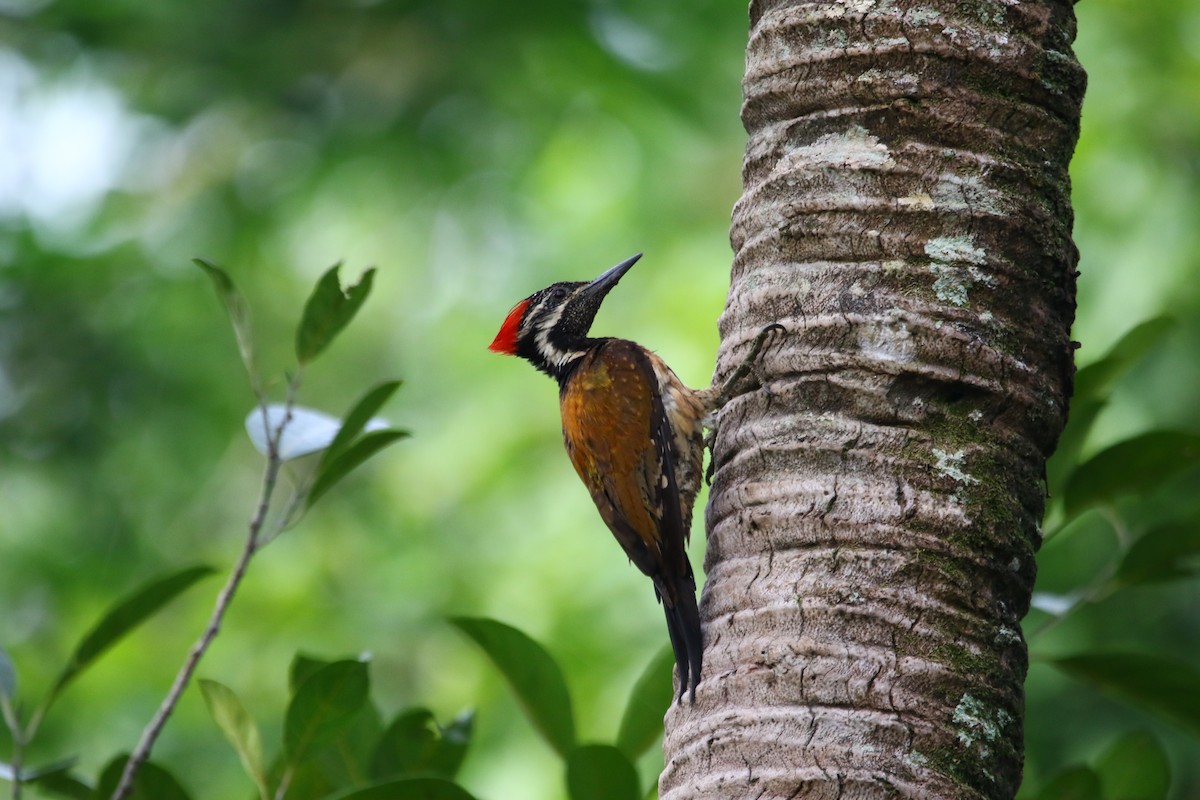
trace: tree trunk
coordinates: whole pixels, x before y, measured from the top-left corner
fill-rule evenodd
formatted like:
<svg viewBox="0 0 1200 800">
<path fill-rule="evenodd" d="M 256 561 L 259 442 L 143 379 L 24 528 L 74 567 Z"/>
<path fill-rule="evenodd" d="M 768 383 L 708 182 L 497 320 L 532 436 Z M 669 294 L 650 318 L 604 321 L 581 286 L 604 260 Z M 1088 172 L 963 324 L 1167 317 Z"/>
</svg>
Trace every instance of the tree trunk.
<svg viewBox="0 0 1200 800">
<path fill-rule="evenodd" d="M 704 589 L 705 669 L 695 705 L 677 703 L 668 714 L 660 797 L 687 798 L 1012 798 L 1021 780 L 1026 649 L 1019 624 L 1029 605 L 1043 503 L 1043 469 L 1064 423 L 1071 389 L 1075 264 L 1067 167 L 1077 136 L 1085 77 L 1070 49 L 1076 26 L 1070 3 L 1007 0 L 794 2 L 754 0 L 741 116 L 748 131 L 743 196 L 733 211 L 733 282 L 721 325 L 717 381 L 736 365 L 758 329 L 777 320 L 788 329 L 765 348 L 761 376 L 767 388 L 739 395 L 722 412 L 708 522 L 707 584 Z"/>
</svg>

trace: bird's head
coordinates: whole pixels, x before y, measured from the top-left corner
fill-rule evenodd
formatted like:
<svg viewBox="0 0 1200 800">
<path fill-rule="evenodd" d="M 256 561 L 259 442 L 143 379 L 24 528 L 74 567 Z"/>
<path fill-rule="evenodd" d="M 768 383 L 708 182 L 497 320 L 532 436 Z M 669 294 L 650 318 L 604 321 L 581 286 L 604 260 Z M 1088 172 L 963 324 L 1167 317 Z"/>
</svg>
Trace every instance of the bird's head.
<svg viewBox="0 0 1200 800">
<path fill-rule="evenodd" d="M 585 354 L 590 343 L 587 334 L 605 296 L 640 257 L 640 253 L 607 270 L 592 282 L 561 282 L 553 284 L 529 296 L 513 307 L 489 348 L 493 352 L 524 357 L 540 370 L 556 377 L 561 376 L 571 365 Z"/>
</svg>

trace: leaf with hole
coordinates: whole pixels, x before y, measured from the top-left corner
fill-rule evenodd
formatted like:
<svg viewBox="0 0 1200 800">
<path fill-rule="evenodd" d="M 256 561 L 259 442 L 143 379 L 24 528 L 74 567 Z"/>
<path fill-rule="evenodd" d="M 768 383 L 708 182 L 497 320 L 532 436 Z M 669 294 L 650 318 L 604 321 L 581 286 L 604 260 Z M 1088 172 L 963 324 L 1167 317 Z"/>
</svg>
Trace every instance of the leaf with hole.
<svg viewBox="0 0 1200 800">
<path fill-rule="evenodd" d="M 1074 678 L 1112 695 L 1141 710 L 1154 712 L 1179 724 L 1200 738 L 1200 671 L 1190 663 L 1149 653 L 1118 652 L 1114 653 L 1092 652 L 1063 658 L 1049 659 L 1048 663 Z"/>
<path fill-rule="evenodd" d="M 345 660 L 332 663 L 315 672 L 300 683 L 286 711 L 284 729 L 284 739 L 288 762 L 294 765 L 339 734 L 352 720 L 368 700 L 369 682 L 367 663 L 355 660 Z"/>
<path fill-rule="evenodd" d="M 44 703 L 44 708 L 48 708 L 68 684 L 76 678 L 102 654 L 127 634 L 201 579 L 213 573 L 213 568 L 206 566 L 193 566 L 151 581 L 113 605 L 84 637 L 77 647 Z"/>
<path fill-rule="evenodd" d="M 233 690 L 217 681 L 201 679 L 198 683 L 209 712 L 226 738 L 234 748 L 244 769 L 258 788 L 261 797 L 266 800 L 269 796 L 264 767 L 261 735 L 257 725 Z"/>
<path fill-rule="evenodd" d="M 672 649 L 665 645 L 653 658 L 634 685 L 620 724 L 616 745 L 629 758 L 635 760 L 645 753 L 663 734 L 665 715 L 674 698 L 672 671 L 675 664 Z"/>
<path fill-rule="evenodd" d="M 481 647 L 505 677 L 535 727 L 558 753 L 564 757 L 575 748 L 575 731 L 571 701 L 561 669 L 545 649 L 530 637 L 513 627 L 491 619 L 458 617 L 449 620 Z"/>
<path fill-rule="evenodd" d="M 318 281 L 306 303 L 296 337 L 296 356 L 301 366 L 310 362 L 323 351 L 354 317 L 370 293 L 375 269 L 366 270 L 358 283 L 342 289 L 338 274 L 340 263 L 328 270 Z"/>
</svg>

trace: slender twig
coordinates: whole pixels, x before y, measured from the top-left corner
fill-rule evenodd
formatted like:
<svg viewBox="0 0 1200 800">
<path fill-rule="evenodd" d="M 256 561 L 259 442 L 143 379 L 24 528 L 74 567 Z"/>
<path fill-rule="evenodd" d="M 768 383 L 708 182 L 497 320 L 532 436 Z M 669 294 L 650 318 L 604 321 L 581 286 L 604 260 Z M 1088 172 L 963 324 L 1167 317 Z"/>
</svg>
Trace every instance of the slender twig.
<svg viewBox="0 0 1200 800">
<path fill-rule="evenodd" d="M 273 800 L 284 800 L 287 791 L 294 776 L 294 766 L 290 764 L 284 770 L 275 794 Z"/>
<path fill-rule="evenodd" d="M 1098 603 L 1108 598 L 1118 587 L 1114 581 L 1119 565 L 1119 558 L 1102 568 L 1075 598 L 1071 605 L 1062 612 L 1045 620 L 1030 632 L 1027 638 L 1033 640 L 1062 623 L 1075 612 L 1088 605 Z M 1107 506 L 1101 508 L 1101 512 L 1114 531 L 1122 552 L 1128 549 L 1129 534 L 1127 526 L 1113 508 Z"/>
<path fill-rule="evenodd" d="M 296 378 L 289 382 L 284 418 L 272 434 L 268 436 L 268 455 L 258 505 L 249 523 L 245 545 L 216 601 L 214 610 L 205 629 L 190 651 L 165 698 L 141 736 L 137 746 L 127 761 L 120 781 L 110 800 L 123 800 L 130 794 L 136 774 L 148 758 L 152 749 L 193 675 L 200 661 L 217 635 L 224 617 L 256 551 L 260 535 L 266 520 L 282 463 L 279 454 L 279 447 L 284 429 L 290 421 L 294 398 L 300 380 Z M 260 394 L 260 408 L 266 425 L 266 405 Z"/>
<path fill-rule="evenodd" d="M 1111 571 L 1106 570 L 1103 574 L 1086 589 L 1075 598 L 1070 606 L 1059 614 L 1051 616 L 1027 634 L 1027 639 L 1031 641 L 1041 636 L 1063 622 L 1081 608 L 1105 600 L 1112 592 L 1114 587 L 1111 583 Z"/>
<path fill-rule="evenodd" d="M 27 729 L 22 729 L 17 711 L 13 709 L 8 696 L 0 694 L 0 712 L 12 736 L 12 750 L 10 760 L 10 766 L 12 774 L 11 787 L 11 800 L 21 800 L 23 779 L 22 780 L 23 757 L 24 748 L 29 740 Z"/>
</svg>

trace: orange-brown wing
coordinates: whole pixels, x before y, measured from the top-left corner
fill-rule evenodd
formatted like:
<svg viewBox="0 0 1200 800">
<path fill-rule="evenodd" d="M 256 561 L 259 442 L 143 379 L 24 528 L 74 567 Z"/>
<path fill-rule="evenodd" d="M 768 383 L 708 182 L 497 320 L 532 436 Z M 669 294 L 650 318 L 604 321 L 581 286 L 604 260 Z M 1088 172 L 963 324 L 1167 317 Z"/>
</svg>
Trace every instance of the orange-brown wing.
<svg viewBox="0 0 1200 800">
<path fill-rule="evenodd" d="M 562 388 L 560 398 L 565 446 L 574 466 L 592 496 L 603 519 L 639 570 L 653 578 L 660 591 L 676 585 L 678 579 L 690 571 L 683 548 L 684 534 L 670 446 L 671 436 L 653 368 L 637 344 L 614 338 L 588 354 Z M 669 591 L 667 600 L 673 602 L 675 591 Z"/>
</svg>

